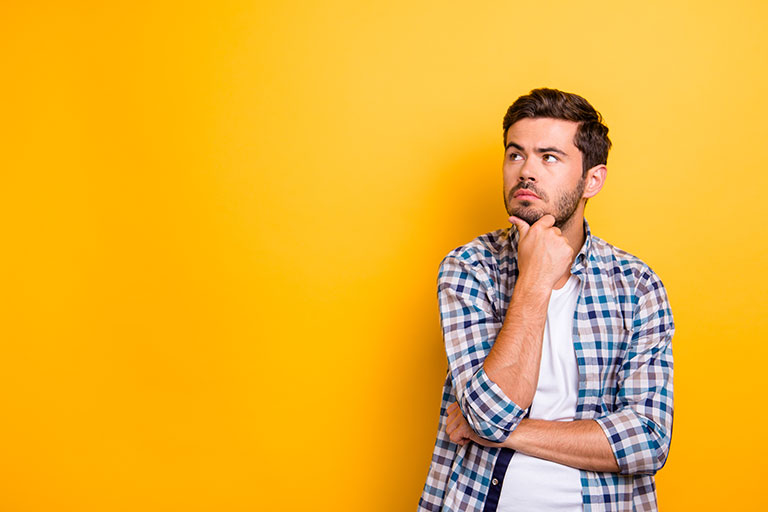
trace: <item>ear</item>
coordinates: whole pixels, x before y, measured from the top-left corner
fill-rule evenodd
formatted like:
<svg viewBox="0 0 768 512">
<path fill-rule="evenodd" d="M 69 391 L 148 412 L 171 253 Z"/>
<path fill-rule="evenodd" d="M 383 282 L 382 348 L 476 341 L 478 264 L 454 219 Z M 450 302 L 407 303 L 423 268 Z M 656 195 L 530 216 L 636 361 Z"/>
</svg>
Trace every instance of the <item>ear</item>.
<svg viewBox="0 0 768 512">
<path fill-rule="evenodd" d="M 587 199 L 595 196 L 602 188 L 605 182 L 607 175 L 607 168 L 604 164 L 600 164 L 593 167 L 588 170 L 585 179 L 584 191 L 582 197 Z"/>
</svg>

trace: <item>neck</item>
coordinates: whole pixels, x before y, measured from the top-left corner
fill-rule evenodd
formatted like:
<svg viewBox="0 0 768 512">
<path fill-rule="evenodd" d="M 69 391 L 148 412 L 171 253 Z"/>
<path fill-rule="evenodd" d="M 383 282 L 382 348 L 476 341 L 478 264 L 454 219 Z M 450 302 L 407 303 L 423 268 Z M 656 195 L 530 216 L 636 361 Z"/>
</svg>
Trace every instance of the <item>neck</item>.
<svg viewBox="0 0 768 512">
<path fill-rule="evenodd" d="M 574 214 L 561 229 L 561 231 L 568 241 L 570 246 L 574 249 L 574 255 L 578 254 L 579 251 L 583 245 L 585 240 L 585 233 L 583 223 L 583 215 Z"/>
<path fill-rule="evenodd" d="M 563 235 L 568 241 L 569 245 L 573 248 L 574 254 L 574 259 L 578 254 L 585 241 L 585 234 L 583 222 L 583 210 L 579 209 L 580 211 L 575 212 L 567 222 L 560 228 Z M 555 285 L 555 289 L 559 289 L 566 283 L 570 276 L 570 267 Z"/>
</svg>

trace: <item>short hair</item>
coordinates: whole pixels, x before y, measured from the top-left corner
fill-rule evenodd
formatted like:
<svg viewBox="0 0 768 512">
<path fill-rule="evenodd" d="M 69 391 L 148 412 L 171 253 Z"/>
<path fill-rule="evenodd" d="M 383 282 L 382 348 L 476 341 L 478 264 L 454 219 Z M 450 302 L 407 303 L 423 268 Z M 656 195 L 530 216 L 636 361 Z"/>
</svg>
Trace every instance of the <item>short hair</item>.
<svg viewBox="0 0 768 512">
<path fill-rule="evenodd" d="M 582 154 L 584 177 L 589 169 L 600 164 L 607 164 L 608 151 L 611 147 L 611 142 L 608 136 L 608 128 L 603 122 L 601 114 L 593 108 L 587 100 L 578 95 L 548 88 L 532 89 L 529 94 L 519 97 L 508 109 L 503 121 L 503 136 L 505 145 L 509 127 L 523 118 L 551 118 L 577 122 L 579 123 L 574 139 L 574 144 Z"/>
</svg>

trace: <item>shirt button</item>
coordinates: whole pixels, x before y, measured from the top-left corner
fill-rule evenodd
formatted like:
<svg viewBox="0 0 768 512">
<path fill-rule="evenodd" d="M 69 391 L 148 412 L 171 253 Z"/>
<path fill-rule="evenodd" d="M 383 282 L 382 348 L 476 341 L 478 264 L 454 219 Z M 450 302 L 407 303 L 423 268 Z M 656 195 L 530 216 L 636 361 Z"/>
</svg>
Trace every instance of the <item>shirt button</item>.
<svg viewBox="0 0 768 512">
<path fill-rule="evenodd" d="M 492 485 L 498 485 L 498 479 L 494 478 L 492 480 Z"/>
</svg>

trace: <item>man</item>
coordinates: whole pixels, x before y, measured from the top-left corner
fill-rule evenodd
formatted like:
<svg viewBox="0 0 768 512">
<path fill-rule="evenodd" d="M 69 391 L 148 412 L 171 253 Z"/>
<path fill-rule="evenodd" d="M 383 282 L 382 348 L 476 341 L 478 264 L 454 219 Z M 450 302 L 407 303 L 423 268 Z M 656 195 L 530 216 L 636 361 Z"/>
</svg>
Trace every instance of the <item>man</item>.
<svg viewBox="0 0 768 512">
<path fill-rule="evenodd" d="M 434 453 L 418 508 L 423 511 L 657 510 L 654 475 L 666 462 L 672 431 L 672 355 L 673 317 L 662 282 L 648 266 L 634 256 L 592 235 L 583 216 L 586 202 L 600 191 L 606 179 L 607 154 L 611 144 L 600 114 L 581 96 L 550 89 L 536 89 L 515 101 L 504 116 L 504 200 L 512 226 L 482 235 L 450 252 L 441 262 L 438 279 L 438 299 L 448 364 Z"/>
</svg>

